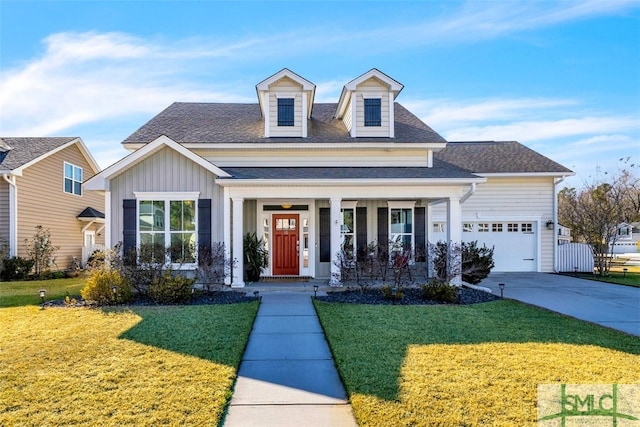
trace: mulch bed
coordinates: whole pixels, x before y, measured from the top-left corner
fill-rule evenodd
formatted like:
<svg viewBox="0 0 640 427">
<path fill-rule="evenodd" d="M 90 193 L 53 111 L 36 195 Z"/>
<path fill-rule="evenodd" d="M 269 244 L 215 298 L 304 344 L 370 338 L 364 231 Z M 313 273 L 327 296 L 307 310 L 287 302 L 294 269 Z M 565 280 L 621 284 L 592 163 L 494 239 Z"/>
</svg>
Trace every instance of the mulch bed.
<svg viewBox="0 0 640 427">
<path fill-rule="evenodd" d="M 359 304 L 386 305 L 393 305 L 394 301 L 384 298 L 380 289 L 371 288 L 364 291 L 350 289 L 339 291 L 331 291 L 327 292 L 327 296 L 318 296 L 317 299 L 322 301 L 331 302 Z M 488 292 L 464 287 L 460 287 L 457 291 L 458 292 L 455 304 L 462 305 L 466 305 L 494 301 L 501 298 Z M 443 304 L 442 302 L 427 300 L 422 297 L 422 290 L 418 288 L 405 288 L 403 298 L 395 302 L 396 305 L 434 305 Z"/>
</svg>

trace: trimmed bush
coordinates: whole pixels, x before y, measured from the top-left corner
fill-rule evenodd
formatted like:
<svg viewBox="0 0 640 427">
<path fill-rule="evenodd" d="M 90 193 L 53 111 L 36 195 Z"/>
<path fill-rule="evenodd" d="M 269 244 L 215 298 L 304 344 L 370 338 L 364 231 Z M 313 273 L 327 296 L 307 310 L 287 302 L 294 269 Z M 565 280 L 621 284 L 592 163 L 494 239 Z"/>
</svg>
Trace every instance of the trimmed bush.
<svg viewBox="0 0 640 427">
<path fill-rule="evenodd" d="M 453 286 L 446 282 L 441 281 L 436 279 L 432 279 L 429 283 L 421 286 L 423 298 L 428 300 L 451 303 L 455 302 L 457 298 L 457 288 Z"/>
<path fill-rule="evenodd" d="M 165 271 L 162 275 L 156 279 L 149 285 L 147 293 L 150 298 L 155 302 L 161 304 L 178 304 L 188 302 L 191 297 L 191 289 L 196 280 L 178 275 L 173 276 L 170 271 Z"/>
<path fill-rule="evenodd" d="M 0 272 L 1 274 L 2 280 L 9 281 L 13 281 L 24 280 L 28 279 L 30 273 L 34 265 L 34 261 L 32 260 L 19 257 L 12 257 L 4 260 L 3 265 L 4 269 Z"/>
<path fill-rule="evenodd" d="M 401 300 L 404 296 L 404 292 L 401 286 L 396 288 L 395 296 L 393 291 L 393 287 L 388 285 L 385 285 L 381 287 L 381 292 L 384 298 L 388 300 L 393 300 L 397 301 Z"/>
<path fill-rule="evenodd" d="M 115 270 L 100 269 L 93 272 L 87 280 L 85 287 L 81 291 L 81 295 L 83 299 L 93 301 L 100 305 L 112 305 L 118 303 L 123 303 L 130 302 L 133 298 L 133 294 L 132 289 L 128 281 L 123 279 L 119 272 Z M 117 286 L 116 296 L 114 298 L 113 286 Z"/>
</svg>

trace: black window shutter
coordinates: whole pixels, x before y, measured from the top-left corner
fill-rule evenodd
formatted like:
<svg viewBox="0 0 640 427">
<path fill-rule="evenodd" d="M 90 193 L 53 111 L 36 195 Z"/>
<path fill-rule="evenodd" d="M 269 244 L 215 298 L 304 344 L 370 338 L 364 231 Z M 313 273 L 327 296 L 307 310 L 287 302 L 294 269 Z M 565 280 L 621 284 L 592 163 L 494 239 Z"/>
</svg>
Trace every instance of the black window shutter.
<svg viewBox="0 0 640 427">
<path fill-rule="evenodd" d="M 319 208 L 319 240 L 320 262 L 331 262 L 330 229 L 330 208 Z"/>
<path fill-rule="evenodd" d="M 128 259 L 132 250 L 135 250 L 136 244 L 136 208 L 137 204 L 135 199 L 123 199 L 123 236 L 122 247 L 124 259 Z"/>
<path fill-rule="evenodd" d="M 357 257 L 358 260 L 362 260 L 366 254 L 367 243 L 367 212 L 366 207 L 356 207 L 356 235 Z"/>
<path fill-rule="evenodd" d="M 378 207 L 378 245 L 386 245 L 389 239 L 388 220 L 388 208 L 384 207 Z"/>
<path fill-rule="evenodd" d="M 211 250 L 212 240 L 212 207 L 211 199 L 198 199 L 198 242 L 199 250 Z"/>
<path fill-rule="evenodd" d="M 414 229 L 415 237 L 415 246 L 416 262 L 425 262 L 426 258 L 426 225 L 425 221 L 426 211 L 425 207 L 417 207 L 414 209 L 415 221 Z"/>
</svg>

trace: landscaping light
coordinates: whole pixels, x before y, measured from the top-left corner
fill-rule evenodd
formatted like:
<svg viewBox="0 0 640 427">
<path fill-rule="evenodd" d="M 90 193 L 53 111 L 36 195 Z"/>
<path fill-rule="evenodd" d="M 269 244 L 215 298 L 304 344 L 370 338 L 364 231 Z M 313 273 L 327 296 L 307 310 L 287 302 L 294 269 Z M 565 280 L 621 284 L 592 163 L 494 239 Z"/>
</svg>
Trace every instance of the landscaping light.
<svg viewBox="0 0 640 427">
<path fill-rule="evenodd" d="M 41 299 L 41 304 L 42 304 L 41 308 L 44 309 L 45 296 L 46 290 L 44 289 L 40 289 L 39 291 L 39 295 Z"/>
<path fill-rule="evenodd" d="M 395 286 L 393 287 L 392 288 L 392 304 L 395 305 L 396 303 L 397 291 L 397 287 Z"/>
<path fill-rule="evenodd" d="M 114 297 L 114 301 L 117 305 L 117 293 L 118 287 L 115 285 L 113 285 L 111 289 Z"/>
<path fill-rule="evenodd" d="M 317 297 L 317 292 L 319 287 L 318 285 L 314 285 L 313 287 L 314 293 L 314 299 L 318 298 Z"/>
<path fill-rule="evenodd" d="M 505 285 L 505 283 L 499 283 L 498 285 L 500 289 L 501 297 L 502 299 L 503 297 L 503 293 Z"/>
<path fill-rule="evenodd" d="M 259 295 L 259 290 L 258 292 L 257 290 L 253 292 L 255 298 L 259 301 L 261 301 L 261 297 Z"/>
<path fill-rule="evenodd" d="M 629 269 L 625 267 L 624 269 L 623 267 L 623 278 L 626 278 L 626 274 L 628 270 Z"/>
</svg>

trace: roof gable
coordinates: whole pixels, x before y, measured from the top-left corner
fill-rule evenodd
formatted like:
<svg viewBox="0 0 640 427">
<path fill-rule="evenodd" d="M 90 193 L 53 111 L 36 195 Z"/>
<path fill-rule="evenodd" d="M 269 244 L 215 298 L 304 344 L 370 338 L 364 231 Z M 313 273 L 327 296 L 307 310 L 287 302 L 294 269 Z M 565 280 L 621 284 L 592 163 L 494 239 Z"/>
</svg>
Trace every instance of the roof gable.
<svg viewBox="0 0 640 427">
<path fill-rule="evenodd" d="M 185 148 L 167 136 L 162 135 L 150 143 L 132 153 L 94 176 L 88 180 L 83 184 L 87 190 L 107 190 L 109 180 L 137 164 L 163 148 L 167 147 L 175 151 L 219 177 L 228 177 L 229 175 L 224 171 L 203 158 L 194 153 L 190 150 Z"/>
<path fill-rule="evenodd" d="M 305 79 L 299 75 L 284 67 L 283 69 L 264 80 L 256 85 L 256 91 L 262 115 L 264 118 L 268 105 L 266 95 L 271 91 L 271 86 L 281 80 L 288 79 L 301 87 L 301 92 L 307 92 L 307 106 L 308 118 L 310 118 L 315 95 L 316 85 Z"/>
<path fill-rule="evenodd" d="M 100 168 L 81 138 L 77 137 L 2 137 L 0 139 L 3 143 L 7 154 L 0 164 L 0 171 L 6 171 L 18 176 L 22 175 L 23 170 L 47 157 L 52 155 L 73 145 L 77 145 L 79 149 L 95 173 L 99 172 Z"/>
</svg>

